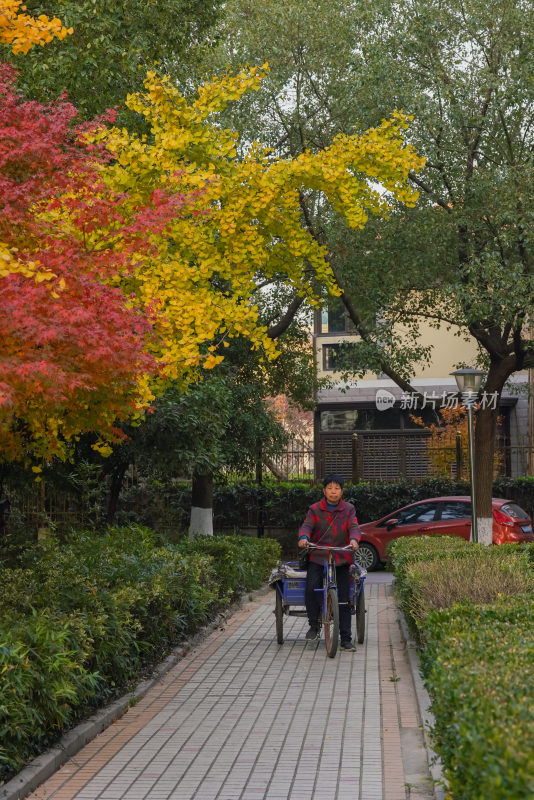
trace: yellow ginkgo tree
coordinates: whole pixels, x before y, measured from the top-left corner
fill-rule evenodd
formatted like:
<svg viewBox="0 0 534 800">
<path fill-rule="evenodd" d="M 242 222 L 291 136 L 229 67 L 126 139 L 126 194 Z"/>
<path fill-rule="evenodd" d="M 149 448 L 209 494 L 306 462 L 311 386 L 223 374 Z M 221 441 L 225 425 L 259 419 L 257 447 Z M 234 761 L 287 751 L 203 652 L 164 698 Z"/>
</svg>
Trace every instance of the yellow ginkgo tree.
<svg viewBox="0 0 534 800">
<path fill-rule="evenodd" d="M 319 284 L 338 294 L 325 250 L 303 226 L 300 193 L 313 189 L 354 227 L 364 227 L 368 214 L 387 214 L 389 195 L 412 206 L 418 195 L 408 186 L 407 173 L 419 170 L 423 161 L 403 139 L 409 120 L 400 112 L 362 135 L 339 135 L 328 148 L 318 153 L 305 152 L 295 159 L 280 159 L 256 142 L 244 147 L 236 133 L 222 128 L 216 115 L 248 91 L 258 90 L 267 67 L 247 67 L 236 74 L 215 78 L 200 87 L 194 100 L 189 100 L 174 87 L 169 78 L 148 74 L 144 92 L 128 96 L 127 106 L 145 117 L 151 135 L 141 136 L 116 128 L 103 128 L 91 135 L 94 145 L 108 150 L 111 160 L 100 168 L 99 193 L 84 196 L 86 213 L 109 201 L 115 212 L 89 224 L 70 210 L 68 197 L 46 213 L 50 226 L 76 236 L 97 256 L 111 249 L 120 256 L 122 265 L 111 281 L 149 316 L 152 327 L 146 346 L 158 361 L 163 379 L 189 380 L 198 367 L 211 368 L 221 360 L 229 338 L 243 335 L 268 358 L 276 355 L 275 343 L 258 321 L 258 310 L 253 300 L 259 281 L 279 280 L 294 288 L 295 293 L 314 303 Z M 139 208 L 151 209 L 153 224 L 146 212 L 138 229 L 131 225 Z"/>
</svg>

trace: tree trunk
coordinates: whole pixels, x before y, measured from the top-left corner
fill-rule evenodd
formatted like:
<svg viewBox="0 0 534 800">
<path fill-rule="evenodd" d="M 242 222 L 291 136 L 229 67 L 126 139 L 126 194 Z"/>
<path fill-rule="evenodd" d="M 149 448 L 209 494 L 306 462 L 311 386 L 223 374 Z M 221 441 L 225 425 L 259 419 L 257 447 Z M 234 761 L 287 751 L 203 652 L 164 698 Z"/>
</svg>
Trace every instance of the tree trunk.
<svg viewBox="0 0 534 800">
<path fill-rule="evenodd" d="M 277 466 L 273 460 L 266 456 L 263 457 L 263 462 L 277 479 L 281 481 L 288 481 L 288 473 L 281 468 Z"/>
<path fill-rule="evenodd" d="M 496 428 L 497 424 L 497 412 L 487 408 L 480 408 L 477 413 L 475 435 L 475 473 L 474 477 L 476 494 L 476 508 L 478 535 L 479 542 L 488 545 L 492 543 L 492 495 Z"/>
<path fill-rule="evenodd" d="M 528 436 L 527 440 L 528 446 L 528 474 L 531 475 L 534 473 L 534 369 L 530 368 L 528 372 L 529 374 L 529 388 L 528 411 Z"/>
<path fill-rule="evenodd" d="M 213 536 L 213 477 L 210 475 L 201 475 L 194 473 L 192 481 L 192 501 L 189 536 L 202 535 Z"/>
<path fill-rule="evenodd" d="M 116 467 L 111 474 L 111 481 L 106 514 L 106 521 L 109 525 L 113 524 L 118 505 L 118 501 L 123 483 L 125 474 L 129 466 L 126 462 Z"/>
</svg>

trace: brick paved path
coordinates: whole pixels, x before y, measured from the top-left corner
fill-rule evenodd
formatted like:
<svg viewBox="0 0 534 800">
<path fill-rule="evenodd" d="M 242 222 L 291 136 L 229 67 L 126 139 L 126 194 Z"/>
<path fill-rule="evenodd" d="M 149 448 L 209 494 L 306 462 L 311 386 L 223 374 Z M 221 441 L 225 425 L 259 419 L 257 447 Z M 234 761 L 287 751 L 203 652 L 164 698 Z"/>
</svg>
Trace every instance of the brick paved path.
<svg viewBox="0 0 534 800">
<path fill-rule="evenodd" d="M 367 579 L 367 638 L 355 653 L 340 652 L 334 659 L 327 658 L 323 641 L 306 645 L 302 639 L 308 624 L 302 617 L 285 618 L 283 646 L 276 644 L 273 590 L 255 598 L 229 619 L 228 623 L 189 652 L 140 702 L 84 748 L 30 796 L 30 800 L 308 800 L 425 800 L 432 797 L 413 683 L 388 576 L 380 573 Z"/>
</svg>

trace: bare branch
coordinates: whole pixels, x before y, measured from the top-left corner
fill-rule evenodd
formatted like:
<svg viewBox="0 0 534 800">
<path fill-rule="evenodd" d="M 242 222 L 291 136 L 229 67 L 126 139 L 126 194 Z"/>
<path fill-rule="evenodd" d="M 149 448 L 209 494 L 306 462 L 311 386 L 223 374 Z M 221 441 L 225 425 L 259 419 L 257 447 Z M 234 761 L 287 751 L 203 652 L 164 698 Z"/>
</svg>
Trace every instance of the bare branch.
<svg viewBox="0 0 534 800">
<path fill-rule="evenodd" d="M 267 331 L 267 336 L 272 339 L 276 339 L 284 333 L 293 321 L 297 312 L 304 302 L 304 296 L 296 296 L 293 300 L 284 314 L 276 324 L 271 326 Z"/>
<path fill-rule="evenodd" d="M 452 210 L 449 204 L 438 195 L 424 182 L 414 173 L 410 171 L 409 175 L 409 179 L 425 192 L 427 194 L 434 199 L 436 203 L 450 213 Z"/>
</svg>

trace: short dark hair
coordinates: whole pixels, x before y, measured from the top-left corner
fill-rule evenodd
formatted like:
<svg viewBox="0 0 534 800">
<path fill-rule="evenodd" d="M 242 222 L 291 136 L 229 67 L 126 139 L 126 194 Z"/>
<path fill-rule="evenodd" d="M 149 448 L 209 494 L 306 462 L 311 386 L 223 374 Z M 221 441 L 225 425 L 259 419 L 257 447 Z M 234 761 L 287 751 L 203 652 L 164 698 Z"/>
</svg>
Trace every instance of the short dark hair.
<svg viewBox="0 0 534 800">
<path fill-rule="evenodd" d="M 325 487 L 331 483 L 337 483 L 342 489 L 344 485 L 344 480 L 342 476 L 334 473 L 329 473 L 331 474 L 326 475 L 323 481 L 323 487 Z"/>
</svg>

